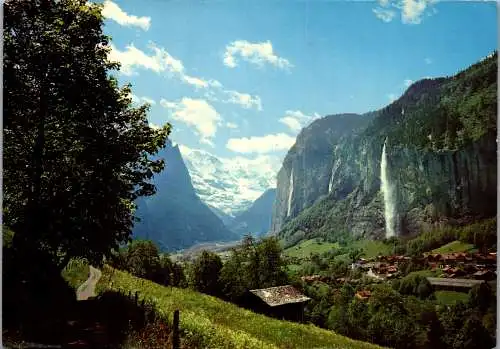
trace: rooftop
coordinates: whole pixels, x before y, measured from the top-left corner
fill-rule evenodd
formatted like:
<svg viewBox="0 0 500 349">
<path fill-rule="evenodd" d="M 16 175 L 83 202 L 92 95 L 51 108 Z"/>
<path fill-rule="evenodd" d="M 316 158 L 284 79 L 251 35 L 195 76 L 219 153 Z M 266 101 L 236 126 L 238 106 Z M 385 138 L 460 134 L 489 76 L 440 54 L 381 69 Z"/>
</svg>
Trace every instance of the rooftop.
<svg viewBox="0 0 500 349">
<path fill-rule="evenodd" d="M 299 303 L 307 301 L 311 299 L 300 293 L 297 289 L 290 285 L 285 285 L 283 286 L 273 287 L 264 289 L 260 289 L 250 290 L 251 294 L 252 293 L 261 299 L 267 304 L 272 307 L 292 303 Z"/>
<path fill-rule="evenodd" d="M 443 278 L 427 277 L 427 279 L 431 285 L 436 286 L 442 286 L 459 287 L 470 288 L 477 284 L 481 284 L 485 281 L 476 280 L 472 279 L 457 279 Z M 491 285 L 495 283 L 489 283 Z"/>
</svg>

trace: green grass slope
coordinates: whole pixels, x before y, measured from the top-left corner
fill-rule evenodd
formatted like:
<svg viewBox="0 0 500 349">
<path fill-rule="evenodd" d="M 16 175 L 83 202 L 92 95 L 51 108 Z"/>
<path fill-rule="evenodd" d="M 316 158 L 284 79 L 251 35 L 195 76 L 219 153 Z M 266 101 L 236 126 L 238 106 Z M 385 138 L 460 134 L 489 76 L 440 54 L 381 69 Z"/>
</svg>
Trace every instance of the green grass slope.
<svg viewBox="0 0 500 349">
<path fill-rule="evenodd" d="M 314 326 L 278 320 L 257 314 L 216 298 L 185 289 L 180 289 L 161 286 L 152 282 L 134 277 L 124 272 L 118 271 L 106 266 L 103 271 L 103 276 L 98 285 L 98 291 L 102 292 L 106 289 L 129 292 L 139 291 L 139 299 L 148 299 L 153 301 L 163 316 L 172 322 L 172 314 L 175 309 L 180 309 L 180 325 L 183 333 L 191 334 L 198 337 L 205 347 L 225 349 L 223 348 L 260 348 L 341 348 L 366 349 L 380 347 L 372 344 L 353 340 Z"/>
<path fill-rule="evenodd" d="M 454 304 L 458 302 L 467 302 L 468 298 L 468 293 L 452 291 L 435 291 L 436 302 L 439 304 L 446 305 L 450 305 Z"/>
<path fill-rule="evenodd" d="M 477 250 L 473 244 L 463 242 L 456 240 L 442 246 L 431 251 L 433 253 L 438 253 L 443 254 L 447 253 L 464 252 L 471 252 L 469 253 L 477 252 Z"/>
<path fill-rule="evenodd" d="M 309 239 L 311 240 L 306 240 L 296 245 L 285 250 L 284 254 L 290 257 L 305 258 L 309 256 L 314 253 L 321 254 L 340 247 L 341 246 L 337 243 L 321 242 L 316 239 Z"/>
<path fill-rule="evenodd" d="M 367 240 L 364 239 L 355 241 L 352 245 L 352 248 L 357 249 L 363 249 L 363 258 L 369 259 L 374 258 L 380 255 L 388 255 L 392 254 L 392 246 L 387 244 L 382 241 L 374 240 Z"/>
</svg>

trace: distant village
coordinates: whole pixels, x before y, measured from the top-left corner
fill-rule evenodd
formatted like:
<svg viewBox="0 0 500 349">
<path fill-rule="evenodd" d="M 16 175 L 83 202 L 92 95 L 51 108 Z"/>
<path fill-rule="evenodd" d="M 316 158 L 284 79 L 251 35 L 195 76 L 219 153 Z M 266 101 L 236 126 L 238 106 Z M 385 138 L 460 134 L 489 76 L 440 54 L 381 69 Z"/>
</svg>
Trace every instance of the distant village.
<svg viewBox="0 0 500 349">
<path fill-rule="evenodd" d="M 360 270 L 367 276 L 379 281 L 389 280 L 400 276 L 402 267 L 411 263 L 419 265 L 420 269 L 425 269 L 435 271 L 441 271 L 440 277 L 427 277 L 431 285 L 437 289 L 448 289 L 466 292 L 474 285 L 480 283 L 487 282 L 491 284 L 495 284 L 497 276 L 496 270 L 497 266 L 496 256 L 496 252 L 486 253 L 488 254 L 459 252 L 455 253 L 440 254 L 438 253 L 426 253 L 421 257 L 413 258 L 401 255 L 381 256 L 371 259 L 360 258 L 357 262 L 351 264 L 351 270 Z M 354 284 L 359 283 L 360 279 L 353 279 L 339 278 L 333 279 L 327 276 L 319 275 L 311 275 L 300 278 L 305 282 L 312 282 L 317 281 L 343 283 L 347 281 Z M 356 297 L 360 299 L 366 299 L 370 297 L 370 291 L 366 290 L 356 292 Z"/>
</svg>

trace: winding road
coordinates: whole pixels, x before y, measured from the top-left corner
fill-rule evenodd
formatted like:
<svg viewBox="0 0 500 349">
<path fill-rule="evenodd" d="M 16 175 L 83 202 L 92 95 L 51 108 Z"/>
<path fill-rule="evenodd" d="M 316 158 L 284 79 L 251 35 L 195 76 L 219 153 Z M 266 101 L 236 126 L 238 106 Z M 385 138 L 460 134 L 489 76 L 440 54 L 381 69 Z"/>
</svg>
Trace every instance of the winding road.
<svg viewBox="0 0 500 349">
<path fill-rule="evenodd" d="M 79 286 L 76 293 L 77 297 L 77 300 L 86 300 L 92 297 L 96 297 L 95 291 L 96 285 L 102 275 L 101 271 L 91 266 L 89 272 L 90 273 L 89 277 L 83 284 Z"/>
</svg>

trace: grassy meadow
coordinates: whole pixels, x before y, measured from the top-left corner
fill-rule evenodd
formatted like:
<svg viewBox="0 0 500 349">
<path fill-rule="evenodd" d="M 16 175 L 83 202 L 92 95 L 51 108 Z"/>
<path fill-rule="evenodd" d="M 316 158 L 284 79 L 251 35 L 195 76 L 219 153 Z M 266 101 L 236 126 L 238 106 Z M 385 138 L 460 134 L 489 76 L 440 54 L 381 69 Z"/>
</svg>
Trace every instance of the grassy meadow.
<svg viewBox="0 0 500 349">
<path fill-rule="evenodd" d="M 313 253 L 321 254 L 329 251 L 333 249 L 337 249 L 341 246 L 338 243 L 322 242 L 317 239 L 309 239 L 302 242 L 285 250 L 284 253 L 286 256 L 300 258 L 305 258 L 309 257 Z"/>
<path fill-rule="evenodd" d="M 120 291 L 126 293 L 139 291 L 139 300 L 145 299 L 153 302 L 161 316 L 171 323 L 174 309 L 180 309 L 181 339 L 199 343 L 201 347 L 220 348 L 323 348 L 342 348 L 365 349 L 381 347 L 368 343 L 355 341 L 312 325 L 301 324 L 270 318 L 238 307 L 232 304 L 213 297 L 189 290 L 161 286 L 150 281 L 134 277 L 127 273 L 104 266 L 103 275 L 98 284 L 97 291 L 101 293 L 107 290 Z M 72 280 L 84 278 L 87 273 L 83 265 L 79 265 L 79 269 L 74 267 L 71 274 Z"/>
<path fill-rule="evenodd" d="M 466 252 L 472 253 L 477 252 L 477 248 L 472 244 L 463 242 L 461 241 L 455 240 L 431 251 L 431 253 L 436 253 L 443 254 L 447 253 Z"/>
</svg>

